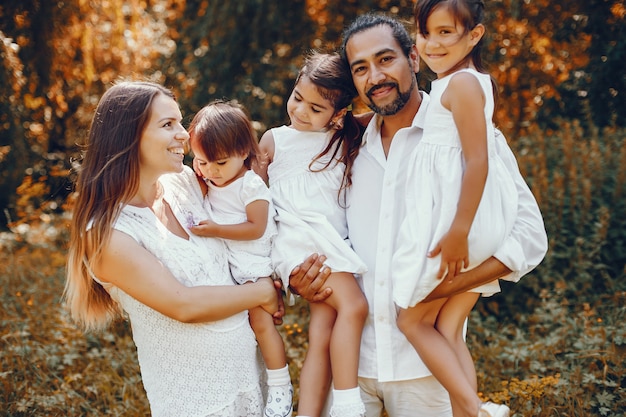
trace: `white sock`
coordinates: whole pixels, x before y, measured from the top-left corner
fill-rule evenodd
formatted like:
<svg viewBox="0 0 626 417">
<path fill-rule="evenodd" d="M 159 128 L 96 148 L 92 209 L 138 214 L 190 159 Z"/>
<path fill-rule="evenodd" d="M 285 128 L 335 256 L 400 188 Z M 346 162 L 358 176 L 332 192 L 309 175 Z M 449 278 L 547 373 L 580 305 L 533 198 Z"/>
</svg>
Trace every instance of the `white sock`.
<svg viewBox="0 0 626 417">
<path fill-rule="evenodd" d="M 360 389 L 357 385 L 357 387 L 350 389 L 343 390 L 339 390 L 333 389 L 332 396 L 333 394 L 333 404 L 337 405 L 350 404 L 361 403 L 362 401 L 360 394 Z"/>
<path fill-rule="evenodd" d="M 289 371 L 287 364 L 284 368 L 271 370 L 272 369 L 267 369 L 267 386 L 278 386 L 287 385 L 291 383 Z"/>
</svg>

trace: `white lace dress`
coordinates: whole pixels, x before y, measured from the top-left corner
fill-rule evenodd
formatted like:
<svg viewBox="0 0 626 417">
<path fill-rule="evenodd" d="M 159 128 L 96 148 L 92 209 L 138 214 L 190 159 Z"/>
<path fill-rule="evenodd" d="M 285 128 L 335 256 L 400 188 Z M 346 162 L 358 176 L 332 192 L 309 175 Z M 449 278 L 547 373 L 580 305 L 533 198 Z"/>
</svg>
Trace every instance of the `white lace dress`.
<svg viewBox="0 0 626 417">
<path fill-rule="evenodd" d="M 219 321 L 194 324 L 187 324 L 171 319 L 144 305 L 117 288 L 109 286 L 108 291 L 120 303 L 130 320 L 143 382 L 153 417 L 192 416 L 261 417 L 264 404 L 261 387 L 262 368 L 259 360 L 255 337 L 249 325 L 247 311 Z M 228 269 L 227 248 L 222 240 L 197 237 L 188 231 L 189 241 L 174 235 L 159 221 L 149 209 L 125 206 L 114 228 L 129 235 L 159 259 L 181 283 L 187 286 L 210 285 L 234 285 Z M 184 173 L 164 175 L 161 179 L 166 199 L 182 226 L 187 229 L 189 223 L 207 218 L 202 206 L 202 194 L 192 171 L 186 167 Z"/>
<path fill-rule="evenodd" d="M 313 165 L 313 172 L 308 165 L 326 146 L 330 138 L 328 134 L 323 132 L 301 132 L 287 126 L 272 129 L 275 147 L 273 160 L 268 168 L 270 190 L 277 213 L 278 234 L 274 242 L 272 257 L 277 274 L 282 278 L 288 277 L 291 271 L 313 253 L 324 254 L 327 258 L 326 265 L 334 271 L 361 273 L 366 272 L 366 266 L 353 250 L 347 238 L 347 225 L 344 207 L 339 202 L 338 195 L 345 168 L 344 164 L 333 161 L 328 168 L 321 171 L 314 171 L 323 167 L 330 158 L 329 154 Z"/>
<path fill-rule="evenodd" d="M 426 297 L 441 281 L 436 278 L 442 256 L 430 258 L 426 256 L 448 231 L 456 212 L 465 165 L 459 135 L 451 113 L 441 103 L 441 97 L 453 75 L 433 81 L 422 139 L 410 156 L 407 178 L 406 215 L 401 227 L 393 259 L 393 293 L 395 304 L 404 308 L 414 305 Z M 489 170 L 482 197 L 468 236 L 470 270 L 494 254 L 511 230 L 517 214 L 518 196 L 514 181 L 495 148 L 495 131 L 492 122 L 494 103 L 490 76 L 471 69 L 463 69 L 476 76 L 486 97 L 485 114 L 486 120 Z M 473 290 L 490 296 L 501 289 L 497 280 Z"/>
<path fill-rule="evenodd" d="M 239 240 L 225 239 L 229 252 L 229 262 L 232 276 L 239 285 L 249 281 L 256 282 L 258 278 L 271 276 L 273 271 L 271 257 L 271 250 L 272 242 L 278 231 L 274 220 L 275 210 L 272 203 L 272 199 L 268 188 L 261 178 L 253 171 L 249 170 L 242 177 L 223 187 L 218 187 L 207 181 L 209 191 L 205 199 L 205 207 L 211 213 L 211 217 L 216 223 L 226 225 L 243 223 L 247 221 L 246 206 L 255 201 L 264 200 L 269 202 L 267 225 L 263 235 L 259 239 L 249 240 Z"/>
</svg>

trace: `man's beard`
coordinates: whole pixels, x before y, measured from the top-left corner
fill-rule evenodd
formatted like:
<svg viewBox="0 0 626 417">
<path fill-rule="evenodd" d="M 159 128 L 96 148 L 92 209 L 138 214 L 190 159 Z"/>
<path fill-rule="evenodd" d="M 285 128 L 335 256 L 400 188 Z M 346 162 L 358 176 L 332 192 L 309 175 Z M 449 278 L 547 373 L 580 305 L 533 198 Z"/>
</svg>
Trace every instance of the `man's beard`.
<svg viewBox="0 0 626 417">
<path fill-rule="evenodd" d="M 407 103 L 417 83 L 414 77 L 408 90 L 404 92 L 400 92 L 398 84 L 393 82 L 382 83 L 371 88 L 366 94 L 369 99 L 368 107 L 377 114 L 384 116 L 396 115 Z M 398 93 L 394 101 L 384 106 L 379 106 L 374 103 L 371 97 L 374 91 L 382 87 L 392 87 L 396 89 Z"/>
</svg>

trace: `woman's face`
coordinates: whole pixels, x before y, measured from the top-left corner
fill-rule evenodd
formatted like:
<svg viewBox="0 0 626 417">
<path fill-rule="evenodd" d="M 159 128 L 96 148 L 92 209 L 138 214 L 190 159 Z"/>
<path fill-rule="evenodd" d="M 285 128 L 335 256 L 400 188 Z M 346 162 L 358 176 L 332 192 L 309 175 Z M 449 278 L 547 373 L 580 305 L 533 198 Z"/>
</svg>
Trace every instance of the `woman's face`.
<svg viewBox="0 0 626 417">
<path fill-rule="evenodd" d="M 140 167 L 142 176 L 147 174 L 158 176 L 162 174 L 174 172 L 181 172 L 183 168 L 184 148 L 185 141 L 189 140 L 189 135 L 181 124 L 182 116 L 177 102 L 166 95 L 159 94 L 154 98 L 151 108 L 151 114 L 140 139 Z"/>
</svg>

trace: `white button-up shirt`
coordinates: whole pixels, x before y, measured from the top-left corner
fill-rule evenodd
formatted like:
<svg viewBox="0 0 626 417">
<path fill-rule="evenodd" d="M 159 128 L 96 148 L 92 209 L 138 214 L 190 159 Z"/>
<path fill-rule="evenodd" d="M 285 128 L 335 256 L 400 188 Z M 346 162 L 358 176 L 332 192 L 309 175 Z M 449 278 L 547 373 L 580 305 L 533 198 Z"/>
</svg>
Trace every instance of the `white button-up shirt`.
<svg viewBox="0 0 626 417">
<path fill-rule="evenodd" d="M 359 368 L 359 377 L 376 379 L 381 382 L 407 380 L 432 375 L 414 349 L 396 325 L 397 310 L 392 297 L 391 263 L 397 237 L 405 212 L 404 200 L 409 156 L 422 138 L 426 109 L 430 99 L 426 93 L 421 92 L 422 103 L 410 126 L 399 130 L 394 136 L 386 158 L 383 150 L 380 129 L 382 119 L 377 115 L 373 117 L 364 134 L 361 148 L 352 168 L 352 184 L 348 191 L 347 221 L 350 243 L 369 269 L 362 277 L 362 288 L 369 303 L 369 312 L 362 335 Z M 514 178 L 519 194 L 518 218 L 508 239 L 494 256 L 513 271 L 505 279 L 516 281 L 540 263 L 547 250 L 547 239 L 542 218 L 535 200 L 519 171 L 515 157 L 501 134 L 496 134 L 498 151 Z"/>
</svg>

